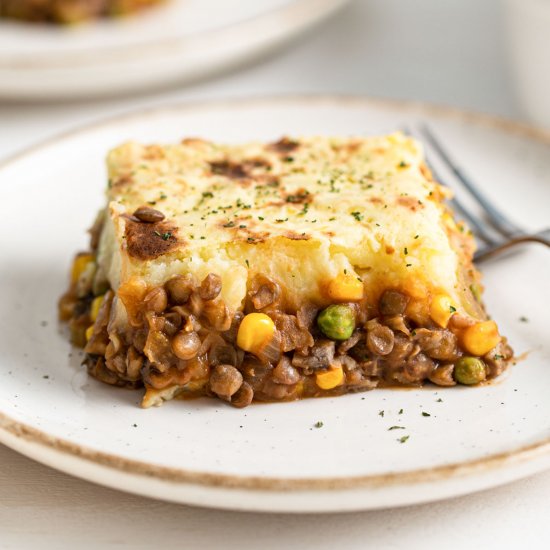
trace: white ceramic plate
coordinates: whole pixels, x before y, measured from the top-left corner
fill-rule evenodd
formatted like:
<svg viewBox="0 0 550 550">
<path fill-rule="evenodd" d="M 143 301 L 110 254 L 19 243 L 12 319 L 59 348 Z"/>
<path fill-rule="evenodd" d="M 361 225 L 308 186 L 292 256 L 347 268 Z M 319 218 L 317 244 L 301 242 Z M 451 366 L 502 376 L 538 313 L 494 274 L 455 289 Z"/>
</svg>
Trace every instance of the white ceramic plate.
<svg viewBox="0 0 550 550">
<path fill-rule="evenodd" d="M 125 19 L 96 22 L 69 28 L 34 25 L 0 20 L 0 98 L 32 99 L 88 97 L 99 94 L 120 93 L 173 82 L 186 82 L 230 67 L 271 50 L 327 17 L 348 0 L 218 0 L 169 0 L 166 4 Z"/>
<path fill-rule="evenodd" d="M 139 409 L 140 392 L 112 388 L 87 377 L 56 318 L 56 300 L 65 288 L 72 253 L 87 246 L 85 232 L 103 201 L 104 176 L 103 159 L 107 149 L 130 138 L 152 142 L 171 142 L 188 135 L 228 141 L 277 138 L 284 134 L 376 134 L 428 121 L 497 204 L 527 228 L 541 228 L 550 221 L 550 138 L 512 124 L 425 107 L 354 99 L 300 98 L 179 106 L 133 114 L 84 129 L 45 143 L 5 163 L 0 171 L 2 197 L 0 295 L 0 441 L 47 465 L 98 483 L 161 499 L 231 509 L 286 511 L 329 511 L 376 508 L 434 500 L 487 488 L 537 472 L 550 466 L 550 332 L 550 251 L 534 246 L 484 266 L 488 307 L 519 354 L 529 352 L 503 379 L 487 387 L 409 390 L 376 390 L 369 393 L 283 404 L 261 404 L 238 410 L 214 400 L 175 401 L 156 409 Z M 411 436 L 404 444 L 397 440 L 404 435 Z M 389 431 L 393 424 L 406 428 Z"/>
</svg>

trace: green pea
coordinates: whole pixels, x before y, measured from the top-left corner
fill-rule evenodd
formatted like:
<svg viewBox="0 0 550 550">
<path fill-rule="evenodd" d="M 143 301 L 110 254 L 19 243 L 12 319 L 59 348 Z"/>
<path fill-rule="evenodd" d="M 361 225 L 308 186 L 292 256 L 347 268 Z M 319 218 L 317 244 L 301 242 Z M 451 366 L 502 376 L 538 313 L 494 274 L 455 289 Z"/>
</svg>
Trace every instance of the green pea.
<svg viewBox="0 0 550 550">
<path fill-rule="evenodd" d="M 328 306 L 320 313 L 317 319 L 317 323 L 320 330 L 328 337 L 335 340 L 345 340 L 351 337 L 355 327 L 355 315 L 353 310 L 350 306 L 342 304 Z"/>
<path fill-rule="evenodd" d="M 467 385 L 474 385 L 486 379 L 486 370 L 485 363 L 480 359 L 472 357 L 461 357 L 455 364 L 454 373 L 454 377 L 457 382 Z"/>
</svg>

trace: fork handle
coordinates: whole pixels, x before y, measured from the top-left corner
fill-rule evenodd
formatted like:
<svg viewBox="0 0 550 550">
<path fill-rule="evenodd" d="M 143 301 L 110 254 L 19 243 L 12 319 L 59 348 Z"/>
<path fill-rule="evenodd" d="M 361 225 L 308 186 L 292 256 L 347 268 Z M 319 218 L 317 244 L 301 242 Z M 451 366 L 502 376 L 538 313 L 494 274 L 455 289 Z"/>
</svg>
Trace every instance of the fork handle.
<svg viewBox="0 0 550 550">
<path fill-rule="evenodd" d="M 520 244 L 531 242 L 539 243 L 550 247 L 550 228 L 549 228 L 534 234 L 520 234 L 507 241 L 487 246 L 477 251 L 474 257 L 475 261 L 481 262 L 490 258 L 500 253 L 515 247 Z"/>
</svg>

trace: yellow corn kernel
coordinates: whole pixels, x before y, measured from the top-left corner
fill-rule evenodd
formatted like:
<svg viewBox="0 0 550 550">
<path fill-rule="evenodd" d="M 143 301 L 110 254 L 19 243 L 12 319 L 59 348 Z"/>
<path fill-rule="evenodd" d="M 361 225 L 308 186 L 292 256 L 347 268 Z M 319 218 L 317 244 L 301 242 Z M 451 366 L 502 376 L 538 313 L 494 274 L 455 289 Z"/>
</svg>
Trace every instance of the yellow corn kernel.
<svg viewBox="0 0 550 550">
<path fill-rule="evenodd" d="M 87 341 L 89 341 L 91 338 L 93 334 L 94 330 L 94 325 L 92 325 L 88 327 L 85 332 L 86 340 Z"/>
<path fill-rule="evenodd" d="M 334 388 L 342 384 L 344 380 L 344 375 L 342 367 L 339 366 L 334 368 L 332 367 L 325 371 L 319 371 L 316 375 L 316 382 L 317 386 L 324 390 L 329 390 Z"/>
<path fill-rule="evenodd" d="M 483 321 L 466 328 L 462 336 L 462 343 L 465 349 L 470 353 L 476 356 L 482 356 L 490 351 L 500 342 L 501 338 L 499 334 L 497 324 L 493 321 Z"/>
<path fill-rule="evenodd" d="M 451 317 L 457 310 L 455 305 L 449 296 L 444 294 L 437 294 L 432 299 L 430 306 L 430 316 L 434 322 L 436 322 L 440 327 L 446 328 Z"/>
<path fill-rule="evenodd" d="M 239 327 L 237 335 L 237 345 L 242 349 L 249 352 L 254 353 L 258 351 L 270 341 L 273 337 L 276 329 L 273 321 L 268 315 L 261 313 L 250 313 L 244 317 Z"/>
<path fill-rule="evenodd" d="M 76 283 L 86 268 L 88 264 L 94 261 L 94 256 L 90 254 L 79 254 L 73 262 L 71 273 L 71 282 Z"/>
<path fill-rule="evenodd" d="M 90 310 L 90 317 L 91 321 L 95 322 L 98 316 L 99 311 L 103 303 L 104 295 L 96 297 L 95 297 L 92 302 Z"/>
<path fill-rule="evenodd" d="M 327 294 L 330 299 L 334 301 L 357 301 L 362 299 L 364 290 L 363 282 L 357 278 L 357 275 L 349 273 L 342 273 L 330 281 L 327 287 Z"/>
</svg>

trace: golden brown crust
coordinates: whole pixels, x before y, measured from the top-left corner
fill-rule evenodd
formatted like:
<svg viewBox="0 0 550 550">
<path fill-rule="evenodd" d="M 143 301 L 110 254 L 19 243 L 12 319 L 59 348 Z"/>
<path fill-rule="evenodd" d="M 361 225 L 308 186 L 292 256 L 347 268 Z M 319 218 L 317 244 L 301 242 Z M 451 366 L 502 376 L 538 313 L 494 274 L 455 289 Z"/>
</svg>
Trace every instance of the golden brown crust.
<svg viewBox="0 0 550 550">
<path fill-rule="evenodd" d="M 182 244 L 178 237 L 178 227 L 167 221 L 155 223 L 143 223 L 127 217 L 125 228 L 125 240 L 128 253 L 131 257 L 141 260 L 152 260 L 175 249 Z"/>
<path fill-rule="evenodd" d="M 275 142 L 267 145 L 266 149 L 273 151 L 283 154 L 289 153 L 295 150 L 300 146 L 299 142 L 288 137 L 283 137 Z"/>
<path fill-rule="evenodd" d="M 237 163 L 227 160 L 218 161 L 210 162 L 210 166 L 212 174 L 224 176 L 230 179 L 243 179 L 248 177 L 249 173 L 245 168 L 244 163 Z"/>
<path fill-rule="evenodd" d="M 311 239 L 311 236 L 305 233 L 303 233 L 299 234 L 293 231 L 290 230 L 286 232 L 284 236 L 289 239 L 291 240 L 302 241 L 306 241 Z"/>
<path fill-rule="evenodd" d="M 409 209 L 413 212 L 416 212 L 425 206 L 414 197 L 399 197 L 396 202 L 399 205 Z"/>
</svg>

